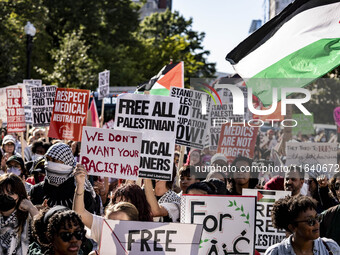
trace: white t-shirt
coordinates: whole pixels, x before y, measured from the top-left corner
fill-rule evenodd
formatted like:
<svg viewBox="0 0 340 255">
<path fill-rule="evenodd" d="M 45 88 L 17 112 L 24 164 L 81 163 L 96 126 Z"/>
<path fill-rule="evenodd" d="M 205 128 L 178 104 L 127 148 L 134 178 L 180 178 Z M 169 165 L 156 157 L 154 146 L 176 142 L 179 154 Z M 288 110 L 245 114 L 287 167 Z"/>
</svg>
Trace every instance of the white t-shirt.
<svg viewBox="0 0 340 255">
<path fill-rule="evenodd" d="M 93 214 L 93 222 L 92 222 L 90 238 L 94 240 L 99 246 L 101 239 L 102 230 L 103 228 L 104 218 L 100 216 L 96 215 Z"/>
</svg>

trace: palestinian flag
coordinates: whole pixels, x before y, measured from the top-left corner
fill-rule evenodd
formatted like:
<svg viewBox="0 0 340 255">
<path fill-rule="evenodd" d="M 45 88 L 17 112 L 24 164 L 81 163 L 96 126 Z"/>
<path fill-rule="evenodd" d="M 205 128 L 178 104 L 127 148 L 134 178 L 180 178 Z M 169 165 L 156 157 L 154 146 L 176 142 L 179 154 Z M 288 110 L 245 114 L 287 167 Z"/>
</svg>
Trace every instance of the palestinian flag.
<svg viewBox="0 0 340 255">
<path fill-rule="evenodd" d="M 302 87 L 325 74 L 336 67 L 340 64 L 340 4 L 339 0 L 296 0 L 295 2 L 287 6 L 282 12 L 259 29 L 242 42 L 225 57 L 231 63 L 238 74 L 246 80 L 247 86 L 252 88 L 255 95 L 267 106 L 271 104 L 272 96 L 271 88 L 276 87 Z M 278 94 L 280 98 L 280 89 Z"/>
<path fill-rule="evenodd" d="M 184 62 L 179 62 L 181 63 L 172 63 L 163 67 L 161 70 L 156 76 L 152 77 L 148 83 L 142 85 L 144 91 L 150 91 L 150 94 L 154 95 L 158 95 L 169 96 L 171 86 L 175 87 L 184 88 Z M 140 91 L 141 89 L 139 88 L 136 90 Z"/>
<path fill-rule="evenodd" d="M 260 202 L 274 203 L 275 201 L 276 192 L 275 191 L 259 190 L 257 192 L 257 201 Z"/>
</svg>

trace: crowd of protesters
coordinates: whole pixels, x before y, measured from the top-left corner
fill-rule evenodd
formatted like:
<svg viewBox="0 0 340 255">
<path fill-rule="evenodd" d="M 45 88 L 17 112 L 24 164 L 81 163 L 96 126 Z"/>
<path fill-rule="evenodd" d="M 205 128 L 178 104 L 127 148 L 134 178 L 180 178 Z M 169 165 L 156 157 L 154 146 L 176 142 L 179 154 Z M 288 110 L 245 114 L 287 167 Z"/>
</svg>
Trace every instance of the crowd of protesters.
<svg viewBox="0 0 340 255">
<path fill-rule="evenodd" d="M 275 202 L 272 212 L 273 227 L 286 230 L 287 238 L 267 250 L 265 254 L 340 254 L 340 173 L 336 174 L 330 179 L 323 175 L 311 175 L 307 179 L 304 170 L 297 166 L 291 166 L 284 175 L 271 176 L 239 171 L 232 173 L 221 171 L 211 171 L 203 175 L 196 170 L 208 165 L 216 169 L 230 165 L 238 169 L 245 166 L 251 166 L 259 162 L 266 163 L 272 160 L 274 148 L 279 145 L 283 133 L 272 129 L 259 135 L 253 160 L 239 155 L 232 163 L 222 154 L 210 151 L 206 149 L 202 151 L 194 149 L 187 152 L 184 160 L 180 162 L 181 155 L 179 151 L 175 153 L 172 181 L 164 181 L 145 179 L 139 182 L 89 176 L 83 166 L 78 163 L 81 144 L 73 141 L 65 142 L 48 138 L 44 128 L 32 128 L 27 139 L 21 139 L 15 134 L 8 134 L 3 130 L 1 149 L 0 198 L 0 254 L 9 255 L 42 254 L 98 254 L 103 222 L 107 219 L 137 221 L 179 222 L 181 198 L 183 194 L 225 195 L 242 195 L 243 188 L 291 191 L 291 195 Z M 326 142 L 325 136 L 320 132 L 314 137 L 303 136 L 293 137 L 297 141 Z"/>
</svg>

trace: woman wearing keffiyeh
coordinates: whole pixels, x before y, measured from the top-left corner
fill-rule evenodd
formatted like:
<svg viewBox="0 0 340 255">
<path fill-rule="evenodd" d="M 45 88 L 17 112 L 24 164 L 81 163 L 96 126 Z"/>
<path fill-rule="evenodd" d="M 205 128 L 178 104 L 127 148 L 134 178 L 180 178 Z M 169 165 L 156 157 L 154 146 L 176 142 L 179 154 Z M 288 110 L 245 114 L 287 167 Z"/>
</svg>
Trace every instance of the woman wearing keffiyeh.
<svg viewBox="0 0 340 255">
<path fill-rule="evenodd" d="M 75 185 L 75 181 L 72 173 L 76 163 L 71 149 L 66 143 L 57 143 L 49 148 L 45 155 L 45 168 L 46 176 L 44 181 L 32 187 L 30 194 L 33 204 L 42 204 L 46 199 L 48 207 L 52 207 L 56 205 L 62 205 L 71 209 L 72 208 Z M 88 180 L 85 184 L 85 208 L 92 213 L 95 211 L 95 201 L 94 199 L 96 195 L 91 184 Z"/>
<path fill-rule="evenodd" d="M 30 217 L 33 218 L 38 212 L 37 208 L 27 199 L 27 194 L 23 182 L 16 174 L 11 173 L 0 176 L 0 254 L 5 255 L 26 255 L 28 250 L 29 240 L 29 235 Z"/>
</svg>

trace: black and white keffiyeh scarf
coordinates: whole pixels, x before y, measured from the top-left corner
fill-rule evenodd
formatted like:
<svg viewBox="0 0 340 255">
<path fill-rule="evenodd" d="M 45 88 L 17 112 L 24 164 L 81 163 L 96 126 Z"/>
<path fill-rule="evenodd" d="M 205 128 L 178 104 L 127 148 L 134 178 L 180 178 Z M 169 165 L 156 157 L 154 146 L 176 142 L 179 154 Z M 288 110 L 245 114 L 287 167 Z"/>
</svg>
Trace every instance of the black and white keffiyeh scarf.
<svg viewBox="0 0 340 255">
<path fill-rule="evenodd" d="M 179 196 L 173 191 L 172 190 L 168 190 L 158 201 L 159 204 L 164 203 L 173 203 L 180 204 L 180 200 L 181 201 Z"/>
<path fill-rule="evenodd" d="M 0 246 L 1 250 L 0 254 L 7 255 L 19 254 L 17 252 L 19 248 L 20 244 L 20 238 L 18 235 L 18 220 L 16 216 L 16 209 L 10 216 L 5 219 L 1 214 L 0 217 Z"/>
</svg>

